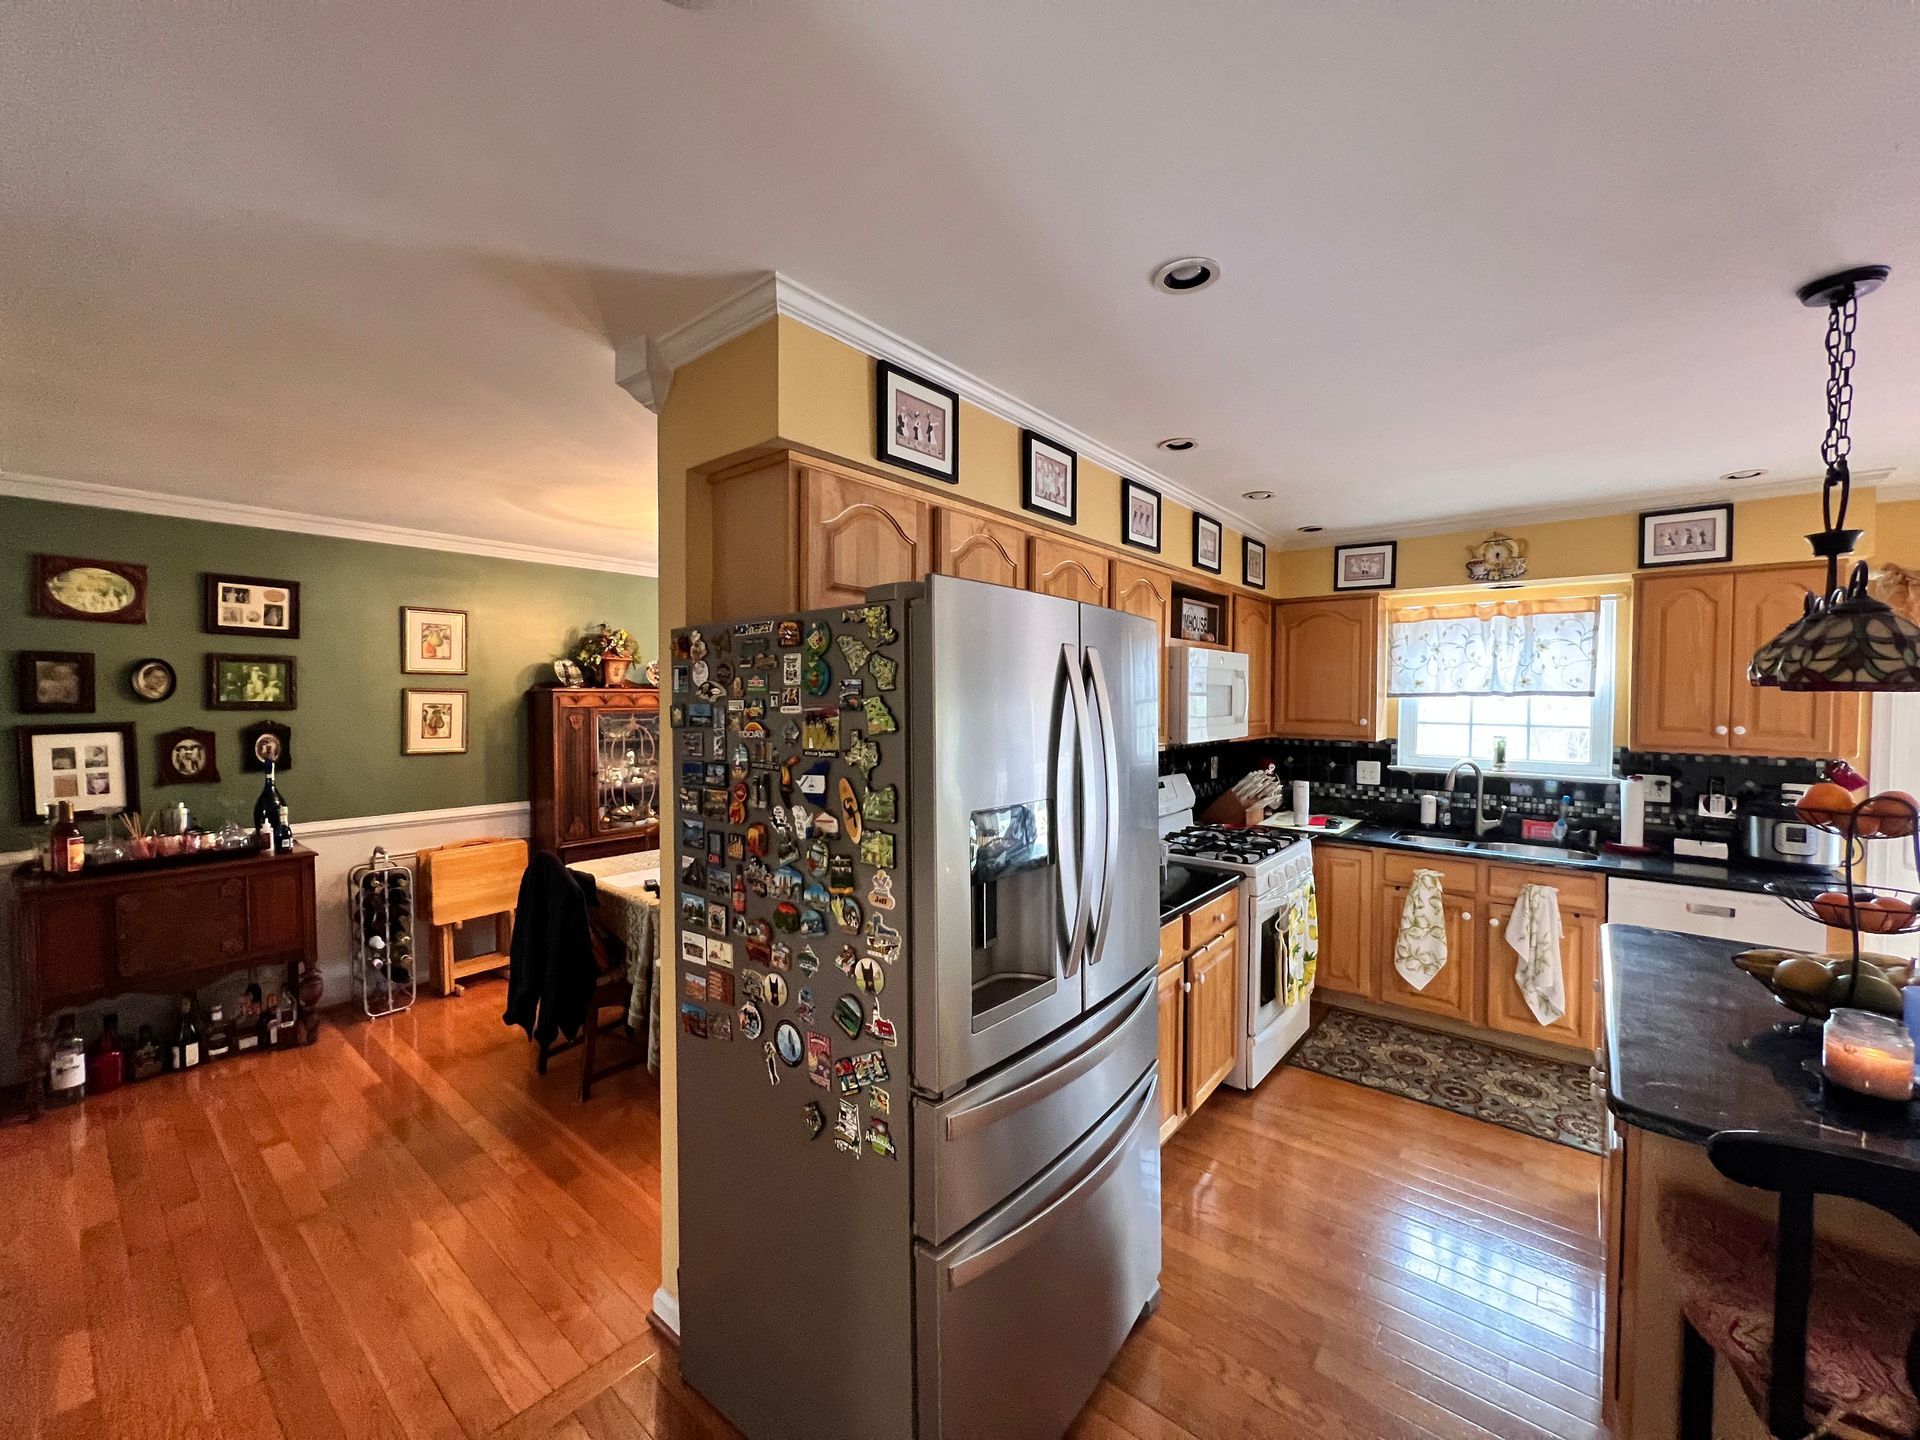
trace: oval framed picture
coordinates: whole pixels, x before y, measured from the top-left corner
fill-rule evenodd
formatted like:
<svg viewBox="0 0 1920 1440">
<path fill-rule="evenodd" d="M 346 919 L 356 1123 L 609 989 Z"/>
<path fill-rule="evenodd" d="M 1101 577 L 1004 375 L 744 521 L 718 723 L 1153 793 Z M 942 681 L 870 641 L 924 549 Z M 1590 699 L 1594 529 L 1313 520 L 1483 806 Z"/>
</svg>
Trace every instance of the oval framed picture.
<svg viewBox="0 0 1920 1440">
<path fill-rule="evenodd" d="M 151 702 L 163 701 L 171 697 L 177 687 L 177 678 L 173 668 L 167 661 L 154 657 L 134 661 L 129 676 L 130 687 L 138 698 Z"/>
<path fill-rule="evenodd" d="M 34 614 L 43 617 L 129 624 L 146 624 L 147 572 L 145 565 L 77 557 L 37 554 L 33 557 L 34 573 Z"/>
</svg>

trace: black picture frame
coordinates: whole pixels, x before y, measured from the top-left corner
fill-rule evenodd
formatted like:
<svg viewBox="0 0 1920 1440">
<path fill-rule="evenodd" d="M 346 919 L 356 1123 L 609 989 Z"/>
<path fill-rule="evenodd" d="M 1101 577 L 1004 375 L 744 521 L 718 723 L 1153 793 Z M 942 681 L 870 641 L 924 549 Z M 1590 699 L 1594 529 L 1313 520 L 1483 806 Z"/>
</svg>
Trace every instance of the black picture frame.
<svg viewBox="0 0 1920 1440">
<path fill-rule="evenodd" d="M 875 375 L 875 458 L 885 464 L 900 467 L 942 482 L 958 485 L 960 477 L 960 402 L 956 392 L 929 379 L 883 359 L 877 359 Z M 902 383 L 938 396 L 945 413 L 948 466 L 943 468 L 894 443 L 895 396 Z"/>
<path fill-rule="evenodd" d="M 1022 476 L 1021 502 L 1023 509 L 1071 525 L 1077 525 L 1077 453 L 1034 431 L 1023 429 L 1021 433 Z M 1042 450 L 1052 452 L 1047 458 L 1058 460 L 1066 466 L 1067 499 L 1064 506 L 1040 499 L 1035 490 L 1035 462 Z"/>
<path fill-rule="evenodd" d="M 145 624 L 147 619 L 148 589 L 148 572 L 145 564 L 51 554 L 34 554 L 32 558 L 33 586 L 33 613 L 39 617 L 77 620 L 96 623 Z M 78 570 L 100 571 L 124 581 L 134 593 L 125 603 L 111 610 L 90 609 L 75 605 L 62 596 L 58 583 L 63 575 Z"/>
<path fill-rule="evenodd" d="M 284 654 L 254 654 L 208 653 L 206 657 L 206 708 L 214 710 L 292 710 L 297 708 L 296 657 Z M 267 701 L 225 700 L 221 699 L 219 679 L 221 666 L 228 663 L 241 664 L 272 664 L 285 666 L 286 692 L 284 699 Z"/>
<path fill-rule="evenodd" d="M 14 726 L 20 821 L 26 825 L 41 824 L 44 819 L 44 805 L 37 800 L 34 782 L 32 750 L 34 740 L 39 737 L 80 736 L 114 732 L 119 737 L 125 784 L 123 801 L 118 807 L 86 809 L 76 803 L 75 817 L 88 819 L 109 817 L 115 814 L 137 812 L 139 808 L 138 763 L 134 725 L 130 722 L 72 725 Z M 85 797 L 49 797 L 47 803 L 58 798 L 81 799 Z"/>
<path fill-rule="evenodd" d="M 1702 505 L 1675 507 L 1639 513 L 1637 569 L 1662 569 L 1689 565 L 1730 563 L 1733 556 L 1734 532 L 1734 506 L 1730 501 Z M 1678 556 L 1660 556 L 1652 553 L 1654 529 L 1658 522 L 1712 514 L 1718 522 L 1717 543 L 1710 554 L 1685 554 Z"/>
<path fill-rule="evenodd" d="M 16 661 L 16 709 L 23 714 L 91 714 L 96 708 L 95 655 L 89 652 L 20 651 Z M 75 667 L 76 693 L 72 701 L 50 701 L 39 698 L 41 665 L 71 665 Z"/>
<path fill-rule="evenodd" d="M 282 723 L 265 718 L 243 728 L 240 732 L 241 769 L 246 772 L 263 773 L 267 767 L 262 751 L 262 742 L 270 738 L 278 743 L 278 753 L 272 758 L 277 773 L 292 769 L 291 728 Z"/>
<path fill-rule="evenodd" d="M 1192 565 L 1196 570 L 1217 575 L 1223 573 L 1224 553 L 1224 528 L 1220 519 L 1195 510 L 1193 514 L 1192 541 Z M 1214 561 L 1209 565 L 1203 557 L 1202 540 L 1204 534 L 1212 534 Z"/>
<path fill-rule="evenodd" d="M 250 576 L 221 572 L 203 572 L 203 629 L 206 633 L 274 640 L 291 640 L 300 638 L 301 602 L 299 582 L 267 577 Z M 287 625 L 278 627 L 224 624 L 220 622 L 221 589 L 222 585 L 266 588 L 286 591 Z"/>
<path fill-rule="evenodd" d="M 1162 551 L 1164 506 L 1162 494 L 1157 489 L 1130 478 L 1122 477 L 1121 504 L 1122 542 L 1128 546 L 1156 554 Z M 1152 509 L 1152 542 L 1135 538 L 1133 522 L 1133 509 L 1135 496 L 1150 500 Z"/>
<path fill-rule="evenodd" d="M 1266 571 L 1267 548 L 1263 542 L 1243 536 L 1243 551 L 1242 560 L 1243 578 L 1242 583 L 1249 588 L 1265 590 L 1267 585 Z M 1258 559 L 1258 579 L 1254 575 L 1256 555 Z"/>
<path fill-rule="evenodd" d="M 214 732 L 194 727 L 181 727 L 157 735 L 156 785 L 199 784 L 219 783 L 220 777 L 217 760 L 217 738 Z M 176 758 L 177 747 L 184 741 L 199 745 L 205 752 L 205 763 L 199 770 L 181 771 Z"/>
<path fill-rule="evenodd" d="M 1397 540 L 1335 546 L 1333 558 L 1333 590 L 1338 591 L 1361 591 L 1393 588 L 1397 578 Z M 1386 561 L 1383 578 L 1372 578 L 1351 581 L 1343 575 L 1343 557 L 1351 551 L 1383 551 Z"/>
</svg>

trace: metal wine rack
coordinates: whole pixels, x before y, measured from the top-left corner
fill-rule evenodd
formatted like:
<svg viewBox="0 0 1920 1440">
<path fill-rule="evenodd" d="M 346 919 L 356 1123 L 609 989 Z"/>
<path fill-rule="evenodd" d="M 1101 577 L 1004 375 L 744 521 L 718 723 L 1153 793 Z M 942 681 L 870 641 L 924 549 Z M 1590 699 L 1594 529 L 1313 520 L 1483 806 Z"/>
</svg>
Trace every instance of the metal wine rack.
<svg viewBox="0 0 1920 1440">
<path fill-rule="evenodd" d="M 347 878 L 354 986 L 366 1015 L 376 1018 L 409 1010 L 416 996 L 417 970 L 414 924 L 414 876 L 411 867 L 394 861 L 382 847 L 376 847 L 368 863 L 351 869 Z"/>
</svg>

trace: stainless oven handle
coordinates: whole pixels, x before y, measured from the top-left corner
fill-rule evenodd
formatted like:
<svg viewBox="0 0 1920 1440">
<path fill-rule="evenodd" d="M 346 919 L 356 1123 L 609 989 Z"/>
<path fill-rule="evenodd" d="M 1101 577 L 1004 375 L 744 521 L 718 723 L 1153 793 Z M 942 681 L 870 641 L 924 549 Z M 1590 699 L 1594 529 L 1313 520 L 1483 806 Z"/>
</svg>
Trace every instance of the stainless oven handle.
<svg viewBox="0 0 1920 1440">
<path fill-rule="evenodd" d="M 1053 1064 L 1039 1076 L 1015 1088 L 953 1112 L 945 1121 L 945 1139 L 955 1140 L 1000 1121 L 1008 1114 L 1025 1108 L 1062 1089 L 1105 1061 L 1117 1046 L 1126 1029 L 1158 995 L 1151 976 L 1143 976 L 1139 994 L 1131 1004 L 1122 1004 L 1114 1018 L 1072 1055 Z"/>
<path fill-rule="evenodd" d="M 1081 1199 L 1099 1188 L 1123 1163 L 1131 1151 L 1130 1141 L 1143 1113 L 1156 1097 L 1157 1071 L 1150 1067 L 1142 1078 L 1139 1096 L 1133 1103 L 1126 1120 L 1109 1144 L 1108 1149 L 1077 1182 L 1011 1231 L 965 1259 L 947 1266 L 946 1281 L 948 1290 L 958 1290 L 1014 1258 L 1039 1239 Z"/>
<path fill-rule="evenodd" d="M 1074 753 L 1075 792 L 1080 812 L 1076 817 L 1076 851 L 1080 872 L 1077 878 L 1074 917 L 1063 977 L 1070 978 L 1078 972 L 1086 942 L 1090 907 L 1086 826 L 1087 784 L 1086 744 L 1088 729 L 1088 712 L 1086 698 L 1081 686 L 1078 648 L 1071 644 L 1062 644 L 1062 655 L 1066 690 L 1071 702 L 1075 720 Z"/>
<path fill-rule="evenodd" d="M 1101 958 L 1113 907 L 1119 861 L 1120 832 L 1118 818 L 1120 784 L 1118 746 L 1114 731 L 1113 707 L 1100 653 L 1097 648 L 1089 647 L 1085 653 L 1100 724 L 1104 773 L 1103 821 L 1105 833 L 1100 903 L 1088 963 L 1097 965 Z"/>
</svg>

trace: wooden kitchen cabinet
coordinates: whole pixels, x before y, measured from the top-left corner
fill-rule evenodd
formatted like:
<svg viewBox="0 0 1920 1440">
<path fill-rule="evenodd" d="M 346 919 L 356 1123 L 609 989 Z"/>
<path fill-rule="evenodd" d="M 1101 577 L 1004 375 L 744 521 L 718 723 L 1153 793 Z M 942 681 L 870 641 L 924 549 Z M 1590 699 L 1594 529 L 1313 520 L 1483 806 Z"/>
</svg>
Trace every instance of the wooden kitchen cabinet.
<svg viewBox="0 0 1920 1440">
<path fill-rule="evenodd" d="M 1443 890 L 1442 900 L 1448 961 L 1423 989 L 1415 990 L 1394 966 L 1394 949 L 1409 887 L 1388 884 L 1381 889 L 1381 935 L 1376 947 L 1378 996 L 1382 1002 L 1471 1024 L 1478 1024 L 1477 985 L 1482 971 L 1481 923 L 1476 924 L 1475 915 L 1481 912 L 1476 894 Z"/>
<path fill-rule="evenodd" d="M 1166 680 L 1165 649 L 1171 628 L 1173 575 L 1165 570 L 1116 558 L 1111 565 L 1112 608 L 1147 619 L 1154 627 L 1155 672 L 1158 679 L 1160 698 L 1159 739 L 1163 746 L 1167 739 L 1169 706 Z"/>
<path fill-rule="evenodd" d="M 1563 899 L 1561 906 L 1562 933 L 1561 950 L 1566 1012 L 1551 1025 L 1542 1025 L 1527 1004 L 1517 982 L 1518 955 L 1505 937 L 1515 908 L 1512 901 L 1489 901 L 1487 908 L 1486 959 L 1486 1025 L 1492 1030 L 1579 1048 L 1592 1048 L 1595 1028 L 1591 1018 L 1597 1006 L 1594 983 L 1599 963 L 1599 915 L 1569 908 Z"/>
<path fill-rule="evenodd" d="M 1269 601 L 1236 593 L 1232 600 L 1231 648 L 1248 656 L 1249 695 L 1248 710 L 1248 738 L 1258 738 L 1272 734 L 1274 677 L 1273 606 Z"/>
<path fill-rule="evenodd" d="M 1029 588 L 1037 592 L 1083 603 L 1106 606 L 1111 595 L 1110 558 L 1106 553 L 1089 546 L 1043 534 L 1036 534 L 1030 539 L 1029 562 Z"/>
<path fill-rule="evenodd" d="M 938 506 L 935 516 L 934 568 L 937 573 L 1020 589 L 1027 589 L 1029 533 L 1020 525 L 968 511 Z"/>
<path fill-rule="evenodd" d="M 1290 738 L 1373 739 L 1378 736 L 1381 683 L 1380 609 L 1377 594 L 1281 602 L 1273 607 L 1275 681 L 1270 722 L 1272 733 Z"/>
<path fill-rule="evenodd" d="M 1158 980 L 1158 1077 L 1160 1108 L 1160 1138 L 1163 1144 L 1188 1116 L 1184 1081 L 1186 968 L 1181 958 L 1160 970 Z M 1177 920 L 1170 926 L 1177 932 L 1181 923 Z"/>
<path fill-rule="evenodd" d="M 1236 1032 L 1236 986 L 1239 951 L 1238 929 L 1224 932 L 1197 949 L 1186 961 L 1187 987 L 1185 997 L 1185 1105 L 1189 1115 L 1207 1100 L 1233 1069 Z"/>
<path fill-rule="evenodd" d="M 1374 932 L 1378 891 L 1374 852 L 1364 847 L 1318 844 L 1312 847 L 1319 943 L 1315 988 L 1376 999 L 1378 994 L 1374 962 L 1375 947 Z"/>
<path fill-rule="evenodd" d="M 909 493 L 826 470 L 806 468 L 801 473 L 800 608 L 859 604 L 870 586 L 919 580 L 932 568 L 932 506 Z"/>
<path fill-rule="evenodd" d="M 1745 674 L 1754 651 L 1800 614 L 1805 592 L 1824 586 L 1824 566 L 1807 565 L 1636 576 L 1631 743 L 1639 750 L 1824 757 L 1850 754 L 1857 746 L 1858 703 L 1850 697 L 1753 687 Z"/>
</svg>

